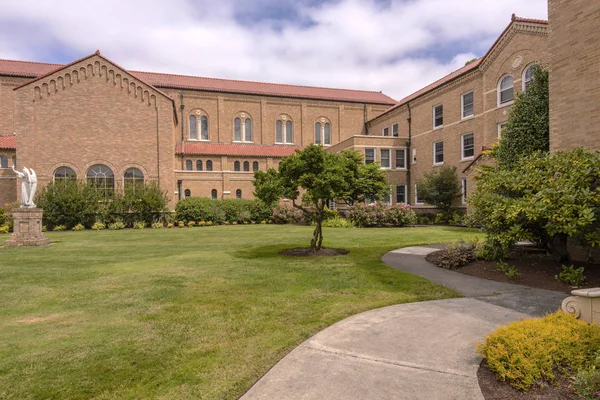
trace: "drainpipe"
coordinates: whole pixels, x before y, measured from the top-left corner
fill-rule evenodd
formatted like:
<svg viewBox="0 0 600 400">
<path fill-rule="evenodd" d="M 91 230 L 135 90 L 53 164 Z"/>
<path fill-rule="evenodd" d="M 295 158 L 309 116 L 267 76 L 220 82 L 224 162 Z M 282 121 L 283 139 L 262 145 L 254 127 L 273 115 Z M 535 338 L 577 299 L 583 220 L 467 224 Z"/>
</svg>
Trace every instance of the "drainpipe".
<svg viewBox="0 0 600 400">
<path fill-rule="evenodd" d="M 368 125 L 367 120 L 368 122 L 367 115 L 367 106 L 368 105 L 364 104 L 363 114 L 364 114 L 365 133 L 365 135 L 368 135 Z"/>
<path fill-rule="evenodd" d="M 181 151 L 181 170 L 184 170 L 184 163 L 185 145 L 184 136 L 185 138 L 184 131 L 184 120 L 185 122 L 184 113 L 184 98 L 183 93 L 184 92 L 180 91 L 180 99 L 181 127 L 181 144 L 182 142 Z"/>
<path fill-rule="evenodd" d="M 410 102 L 407 103 L 408 113 L 408 119 L 407 117 L 408 127 L 407 158 L 407 172 L 406 176 L 407 182 L 407 189 L 406 193 L 407 199 L 407 204 L 412 205 L 412 199 L 410 195 L 411 191 L 411 166 L 413 161 L 411 148 L 412 144 L 412 116 Z"/>
</svg>

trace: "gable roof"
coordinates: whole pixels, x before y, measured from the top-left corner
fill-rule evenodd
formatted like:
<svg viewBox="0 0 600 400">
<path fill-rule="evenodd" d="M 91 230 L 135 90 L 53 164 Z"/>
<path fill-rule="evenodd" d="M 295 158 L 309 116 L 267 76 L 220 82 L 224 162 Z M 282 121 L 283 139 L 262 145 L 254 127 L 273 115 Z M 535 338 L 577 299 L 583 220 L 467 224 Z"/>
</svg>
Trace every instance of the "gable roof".
<svg viewBox="0 0 600 400">
<path fill-rule="evenodd" d="M 12 150 L 16 150 L 16 136 L 14 135 L 0 135 L 0 149 Z"/>
<path fill-rule="evenodd" d="M 203 142 L 178 142 L 176 146 L 176 154 L 181 155 L 202 155 L 225 156 L 267 157 L 284 157 L 293 154 L 295 150 L 302 149 L 301 147 L 285 145 L 267 145 L 245 144 L 201 143 Z"/>
<path fill-rule="evenodd" d="M 531 19 L 518 17 L 514 14 L 512 14 L 511 21 L 484 55 L 480 58 L 454 71 L 440 79 L 409 95 L 397 102 L 394 106 L 377 116 L 367 122 L 371 122 L 379 118 L 417 98 L 446 84 L 462 76 L 479 68 L 502 38 L 509 30 L 515 22 L 548 25 L 548 20 Z"/>
<path fill-rule="evenodd" d="M 322 100 L 389 105 L 394 105 L 397 101 L 381 92 L 304 86 L 262 82 L 245 81 L 149 72 L 131 71 L 118 67 L 131 74 L 143 82 L 156 88 L 165 88 L 199 90 L 227 93 L 235 93 Z M 31 78 L 39 78 L 66 66 L 62 64 L 56 64 L 0 59 L 0 75 Z M 85 57 L 70 64 L 84 60 Z M 93 54 L 101 55 L 97 52 Z"/>
</svg>

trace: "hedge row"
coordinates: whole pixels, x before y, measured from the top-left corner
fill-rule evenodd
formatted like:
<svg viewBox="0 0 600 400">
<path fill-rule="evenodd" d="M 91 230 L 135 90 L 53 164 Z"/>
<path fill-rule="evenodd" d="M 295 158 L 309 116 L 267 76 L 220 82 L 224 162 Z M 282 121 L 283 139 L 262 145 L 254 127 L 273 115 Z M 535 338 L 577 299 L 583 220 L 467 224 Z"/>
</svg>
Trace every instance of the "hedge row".
<svg viewBox="0 0 600 400">
<path fill-rule="evenodd" d="M 271 207 L 258 200 L 232 199 L 218 200 L 191 197 L 179 201 L 176 207 L 176 220 L 187 223 L 191 221 L 200 222 L 200 221 L 211 222 L 214 224 L 233 223 L 249 223 L 253 222 L 257 223 L 270 220 L 273 212 Z"/>
</svg>

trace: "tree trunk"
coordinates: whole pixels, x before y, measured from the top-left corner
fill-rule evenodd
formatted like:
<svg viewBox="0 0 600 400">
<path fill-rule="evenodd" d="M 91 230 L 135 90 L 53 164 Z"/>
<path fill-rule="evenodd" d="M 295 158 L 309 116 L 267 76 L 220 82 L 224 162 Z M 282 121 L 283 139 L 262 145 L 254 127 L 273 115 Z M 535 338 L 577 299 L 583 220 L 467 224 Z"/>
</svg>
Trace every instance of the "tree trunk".
<svg viewBox="0 0 600 400">
<path fill-rule="evenodd" d="M 553 257 L 557 262 L 564 263 L 572 261 L 569 252 L 568 254 L 567 246 L 567 242 L 568 236 L 563 233 L 554 235 L 550 240 L 546 241 L 546 249 Z"/>
<path fill-rule="evenodd" d="M 322 233 L 322 221 L 320 218 L 317 222 L 317 225 L 313 233 L 313 237 L 311 241 L 311 248 L 313 252 L 316 252 L 320 250 L 322 245 L 323 238 Z"/>
</svg>

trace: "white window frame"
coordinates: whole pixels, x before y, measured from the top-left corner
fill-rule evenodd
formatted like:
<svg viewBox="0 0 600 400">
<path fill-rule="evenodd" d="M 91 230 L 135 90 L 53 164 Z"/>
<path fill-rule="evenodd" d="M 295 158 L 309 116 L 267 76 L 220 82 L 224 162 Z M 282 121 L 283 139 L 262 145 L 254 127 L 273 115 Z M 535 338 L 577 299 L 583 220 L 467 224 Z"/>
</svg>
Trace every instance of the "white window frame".
<svg viewBox="0 0 600 400">
<path fill-rule="evenodd" d="M 465 93 L 461 95 L 461 120 L 464 120 L 469 119 L 474 117 L 474 99 L 475 101 L 474 95 L 474 91 L 472 90 L 470 91 Z M 469 94 L 473 95 L 473 107 L 472 114 L 467 116 L 464 115 L 464 99 L 466 95 L 470 95 Z"/>
<path fill-rule="evenodd" d="M 386 203 L 389 205 L 393 205 L 394 193 L 394 185 L 389 185 L 389 195 Z"/>
<path fill-rule="evenodd" d="M 391 154 L 392 152 L 390 148 L 380 148 L 380 165 L 381 169 L 391 169 L 392 161 Z M 383 152 L 386 151 L 387 151 L 388 155 L 388 165 L 387 167 L 382 165 L 383 157 Z"/>
<path fill-rule="evenodd" d="M 391 136 L 390 135 L 390 129 L 389 127 L 386 127 L 382 128 L 382 136 L 387 137 Z M 387 131 L 387 135 L 386 133 Z"/>
<path fill-rule="evenodd" d="M 418 197 L 418 186 L 419 185 L 415 184 L 414 197 L 415 201 L 415 205 L 422 205 L 426 204 L 424 202 L 419 200 Z"/>
<path fill-rule="evenodd" d="M 461 196 L 462 204 L 465 205 L 466 203 L 467 195 L 466 191 L 468 186 L 467 183 L 467 178 L 464 178 L 464 176 L 461 180 Z"/>
<path fill-rule="evenodd" d="M 497 105 L 498 107 L 502 107 L 507 106 L 513 104 L 516 95 L 515 91 L 514 78 L 509 74 L 504 74 L 499 80 L 497 84 Z M 501 85 L 503 80 L 508 77 L 510 77 L 513 81 L 513 96 L 512 100 L 502 103 L 501 102 Z"/>
<path fill-rule="evenodd" d="M 475 140 L 474 132 L 469 132 L 461 135 L 461 161 L 471 160 L 474 158 L 475 152 Z M 464 140 L 466 136 L 471 135 L 472 135 L 473 139 L 473 154 L 474 155 L 465 157 L 464 154 L 465 149 L 464 144 Z"/>
<path fill-rule="evenodd" d="M 443 127 L 444 126 L 444 122 L 443 119 L 444 115 L 443 104 L 440 104 L 433 106 L 432 110 L 433 124 L 433 129 L 439 129 Z M 439 108 L 437 107 L 442 107 L 442 124 L 436 126 L 436 108 Z"/>
<path fill-rule="evenodd" d="M 497 124 L 498 128 L 498 138 L 501 138 L 501 133 L 502 129 L 507 123 L 507 121 L 500 123 Z"/>
<path fill-rule="evenodd" d="M 527 67 L 523 70 L 522 77 L 522 90 L 524 93 L 527 89 L 526 84 L 527 84 L 526 79 L 526 74 L 528 71 L 536 66 L 540 66 L 537 63 L 533 62 L 526 66 Z M 531 81 L 535 80 L 534 79 L 532 76 Z"/>
<path fill-rule="evenodd" d="M 407 198 L 407 186 L 406 184 L 402 184 L 400 185 L 396 185 L 396 193 L 395 198 L 396 204 L 398 204 L 402 203 L 406 204 L 408 199 Z M 400 187 L 404 187 L 404 200 L 403 202 L 399 202 L 398 199 L 398 188 Z"/>
<path fill-rule="evenodd" d="M 364 151 L 364 162 L 366 166 L 367 164 L 367 150 L 372 150 L 373 152 L 373 162 L 371 163 L 376 163 L 377 161 L 377 153 L 376 148 L 365 148 Z"/>
<path fill-rule="evenodd" d="M 392 123 L 391 132 L 391 136 L 394 137 L 399 137 L 399 124 L 397 123 L 393 124 Z M 394 136 L 394 128 L 396 133 Z"/>
<path fill-rule="evenodd" d="M 436 162 L 436 144 L 441 143 L 442 143 L 442 159 L 444 159 L 445 155 L 444 154 L 444 141 L 442 140 L 437 141 L 433 142 L 433 165 L 435 166 L 439 166 L 444 164 L 444 160 L 440 161 L 442 162 Z"/>
<path fill-rule="evenodd" d="M 417 162 L 417 150 L 418 149 L 414 148 L 412 150 L 412 155 L 411 164 L 416 164 Z"/>
<path fill-rule="evenodd" d="M 408 163 L 407 157 L 407 153 L 406 148 L 398 148 L 394 149 L 394 163 L 395 169 L 402 170 L 406 170 L 407 168 L 407 161 Z M 397 163 L 397 159 L 396 152 L 399 151 L 403 151 L 404 153 L 404 165 L 400 167 L 398 167 Z"/>
</svg>

